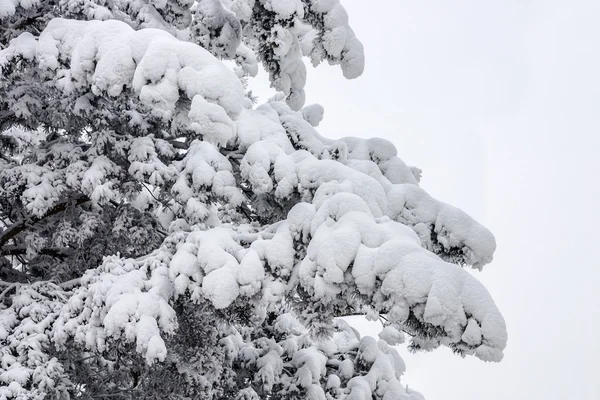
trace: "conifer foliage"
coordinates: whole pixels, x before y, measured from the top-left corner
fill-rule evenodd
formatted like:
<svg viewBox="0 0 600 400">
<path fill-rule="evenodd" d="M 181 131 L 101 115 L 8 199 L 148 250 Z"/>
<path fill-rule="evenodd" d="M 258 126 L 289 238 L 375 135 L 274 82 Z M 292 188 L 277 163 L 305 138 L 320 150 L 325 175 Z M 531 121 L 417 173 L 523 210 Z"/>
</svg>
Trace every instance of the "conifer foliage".
<svg viewBox="0 0 600 400">
<path fill-rule="evenodd" d="M 433 199 L 419 186 L 420 170 L 403 163 L 393 145 L 384 139 L 326 139 L 315 130 L 324 115 L 321 105 L 304 105 L 305 60 L 339 65 L 346 78 L 358 78 L 364 67 L 363 48 L 350 27 L 345 9 L 337 0 L 0 0 L 0 399 L 348 399 L 421 399 L 421 395 L 402 386 L 404 363 L 393 346 L 409 339 L 412 349 L 430 350 L 443 345 L 462 355 L 473 355 L 485 361 L 500 361 L 507 340 L 504 321 L 487 291 L 463 267 L 481 268 L 491 261 L 496 244 L 490 232 L 458 209 Z M 256 75 L 262 64 L 279 94 L 257 107 L 246 87 L 247 77 Z M 362 337 L 340 317 L 358 313 L 383 320 L 379 338 Z"/>
</svg>

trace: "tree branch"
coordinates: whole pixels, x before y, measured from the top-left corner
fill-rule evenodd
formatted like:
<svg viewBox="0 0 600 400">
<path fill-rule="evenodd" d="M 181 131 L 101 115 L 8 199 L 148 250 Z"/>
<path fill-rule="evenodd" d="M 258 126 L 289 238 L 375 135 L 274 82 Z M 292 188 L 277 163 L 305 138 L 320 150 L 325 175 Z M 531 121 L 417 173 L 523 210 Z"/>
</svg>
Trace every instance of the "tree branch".
<svg viewBox="0 0 600 400">
<path fill-rule="evenodd" d="M 11 118 L 15 116 L 15 113 L 11 110 L 0 111 L 0 122 L 4 121 L 3 120 Z"/>
<path fill-rule="evenodd" d="M 171 144 L 174 148 L 179 149 L 185 150 L 189 149 L 189 147 L 185 142 L 181 142 L 173 139 L 174 140 L 167 140 L 167 142 Z"/>
<path fill-rule="evenodd" d="M 175 213 L 171 208 L 167 202 L 164 202 L 155 197 L 155 196 L 152 192 L 146 185 L 144 182 L 140 181 L 140 183 L 146 190 L 151 196 L 155 200 L 160 204 L 167 208 L 175 215 Z M 160 233 L 164 233 L 165 236 L 169 236 L 166 233 L 162 232 Z"/>
<path fill-rule="evenodd" d="M 52 257 L 61 258 L 65 258 L 72 254 L 73 254 L 73 249 L 67 248 L 44 248 L 35 252 L 38 254 L 47 255 Z M 27 252 L 27 248 L 23 246 L 8 245 L 0 249 L 0 255 L 7 256 L 14 256 L 24 254 Z"/>
<path fill-rule="evenodd" d="M 29 227 L 51 216 L 64 211 L 70 206 L 77 206 L 90 201 L 89 197 L 79 193 L 77 196 L 66 200 L 57 204 L 48 210 L 45 214 L 40 217 L 34 216 L 30 216 L 24 219 L 19 220 L 7 229 L 2 231 L 0 235 L 0 254 L 4 254 L 3 246 L 11 239 Z"/>
<path fill-rule="evenodd" d="M 71 280 L 59 283 L 56 285 L 63 289 L 69 289 L 80 284 L 81 282 L 81 278 L 76 278 Z"/>
</svg>

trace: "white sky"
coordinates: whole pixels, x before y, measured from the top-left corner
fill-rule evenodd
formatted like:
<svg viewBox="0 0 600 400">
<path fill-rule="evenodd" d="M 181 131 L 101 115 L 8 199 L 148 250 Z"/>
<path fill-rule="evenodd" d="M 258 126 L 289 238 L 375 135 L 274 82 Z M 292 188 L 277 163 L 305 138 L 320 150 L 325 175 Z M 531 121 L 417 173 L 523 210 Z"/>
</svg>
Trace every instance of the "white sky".
<svg viewBox="0 0 600 400">
<path fill-rule="evenodd" d="M 495 232 L 498 248 L 494 262 L 475 275 L 486 285 L 507 320 L 509 341 L 504 360 L 498 364 L 485 363 L 473 358 L 462 359 L 445 349 L 413 356 L 400 349 L 408 367 L 404 382 L 431 400 L 532 400 L 600 400 L 600 264 L 595 250 L 600 246 L 600 182 L 600 0 L 561 0 L 389 0 L 385 1 L 341 0 L 349 14 L 352 27 L 365 46 L 367 65 L 364 75 L 355 81 L 344 80 L 338 67 L 323 66 L 308 71 L 307 100 L 325 106 L 325 118 L 318 130 L 327 137 L 384 137 L 394 142 L 403 161 L 423 168 L 422 186 L 437 198 L 461 208 Z M 254 90 L 264 100 L 270 92 Z M 263 75 L 253 86 L 265 86 Z"/>
</svg>

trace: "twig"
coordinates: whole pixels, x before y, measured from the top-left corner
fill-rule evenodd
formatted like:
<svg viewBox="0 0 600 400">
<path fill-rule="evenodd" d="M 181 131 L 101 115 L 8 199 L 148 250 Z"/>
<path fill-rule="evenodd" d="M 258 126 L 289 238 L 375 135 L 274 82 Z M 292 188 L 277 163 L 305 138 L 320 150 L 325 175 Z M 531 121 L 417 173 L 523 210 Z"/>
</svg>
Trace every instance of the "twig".
<svg viewBox="0 0 600 400">
<path fill-rule="evenodd" d="M 161 204 L 170 210 L 174 215 L 175 213 L 170 207 L 167 203 L 161 201 L 157 198 L 154 195 L 150 189 L 146 186 L 144 182 L 140 182 L 141 184 L 156 201 L 160 204 Z"/>
<path fill-rule="evenodd" d="M 80 284 L 81 282 L 81 278 L 76 278 L 71 280 L 63 282 L 57 284 L 57 286 L 63 289 L 69 289 Z"/>
<path fill-rule="evenodd" d="M 20 283 L 14 283 L 9 286 L 1 293 L 0 294 L 0 301 L 2 301 L 2 300 L 6 294 L 14 288 L 14 289 L 18 290 L 18 288 L 20 285 Z"/>
<path fill-rule="evenodd" d="M 15 116 L 15 115 L 14 111 L 10 110 L 7 110 L 0 112 L 0 120 L 7 119 Z"/>
<path fill-rule="evenodd" d="M 187 150 L 189 147 L 185 142 L 181 142 L 174 139 L 172 140 L 167 140 L 168 143 L 172 145 L 175 149 Z"/>
</svg>

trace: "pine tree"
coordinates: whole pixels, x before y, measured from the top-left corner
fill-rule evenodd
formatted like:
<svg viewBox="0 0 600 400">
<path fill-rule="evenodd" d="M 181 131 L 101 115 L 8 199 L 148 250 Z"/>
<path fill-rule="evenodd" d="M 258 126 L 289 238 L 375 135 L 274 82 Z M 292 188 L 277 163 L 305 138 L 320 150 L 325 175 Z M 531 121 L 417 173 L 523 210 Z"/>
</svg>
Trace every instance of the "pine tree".
<svg viewBox="0 0 600 400">
<path fill-rule="evenodd" d="M 406 166 L 391 143 L 382 139 L 326 139 L 315 130 L 324 114 L 320 105 L 304 106 L 305 58 L 340 66 L 345 77 L 358 78 L 364 67 L 363 48 L 348 24 L 348 16 L 337 0 L 0 0 L 0 399 L 127 398 L 178 399 L 418 399 L 422 396 L 400 384 L 405 365 L 393 346 L 408 339 L 413 350 L 430 350 L 444 344 L 463 356 L 472 355 L 486 361 L 500 361 L 506 342 L 505 323 L 487 291 L 463 267 L 481 268 L 492 260 L 496 242 L 489 231 L 458 209 L 433 199 L 419 185 L 420 169 Z M 245 82 L 263 65 L 278 95 L 256 107 Z M 340 317 L 359 313 L 384 322 L 379 338 L 362 337 Z"/>
</svg>

